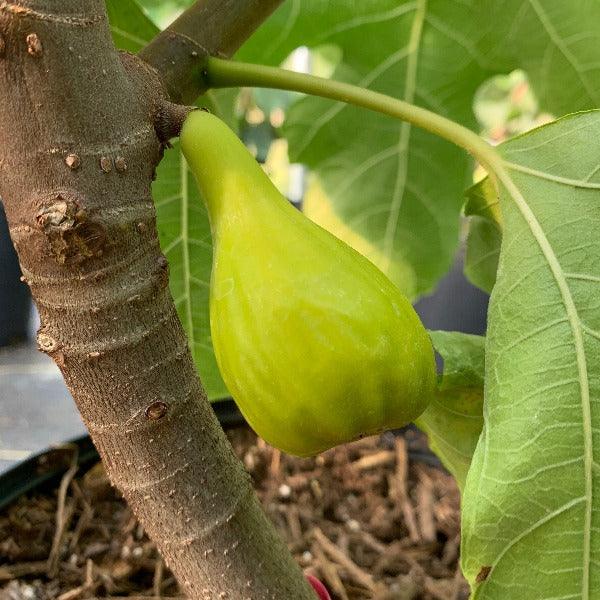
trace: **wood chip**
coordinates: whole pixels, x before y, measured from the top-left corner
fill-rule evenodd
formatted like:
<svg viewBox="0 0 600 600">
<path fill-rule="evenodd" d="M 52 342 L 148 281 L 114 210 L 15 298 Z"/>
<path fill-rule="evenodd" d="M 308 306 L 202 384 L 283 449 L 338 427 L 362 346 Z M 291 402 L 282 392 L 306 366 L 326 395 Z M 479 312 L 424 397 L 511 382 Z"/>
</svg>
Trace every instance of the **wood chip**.
<svg viewBox="0 0 600 600">
<path fill-rule="evenodd" d="M 460 534 L 457 534 L 452 538 L 447 541 L 444 547 L 441 560 L 443 565 L 448 566 L 454 563 L 458 560 L 459 556 L 460 542 Z"/>
<path fill-rule="evenodd" d="M 395 459 L 394 453 L 390 451 L 385 450 L 372 454 L 368 454 L 357 460 L 352 463 L 353 468 L 361 471 L 375 468 L 384 465 L 393 464 Z"/>
<path fill-rule="evenodd" d="M 10 565 L 0 566 L 0 581 L 9 581 L 13 579 L 17 579 L 22 577 L 40 575 L 46 573 L 47 569 L 47 561 L 33 561 L 31 562 L 27 562 Z"/>
<path fill-rule="evenodd" d="M 162 586 L 164 574 L 164 563 L 162 558 L 158 557 L 155 564 L 155 569 L 153 577 L 153 594 L 158 597 L 160 597 L 162 592 Z"/>
<path fill-rule="evenodd" d="M 420 480 L 417 487 L 418 507 L 418 521 L 422 539 L 427 542 L 434 542 L 437 538 L 436 526 L 434 516 L 434 498 L 432 481 L 424 472 L 420 471 L 419 474 Z"/>
<path fill-rule="evenodd" d="M 271 461 L 269 468 L 271 475 L 276 478 L 279 478 L 281 474 L 280 472 L 281 468 L 281 452 L 275 448 L 272 454 Z"/>
<path fill-rule="evenodd" d="M 421 536 L 417 524 L 417 520 L 414 508 L 410 500 L 407 489 L 408 471 L 409 462 L 405 438 L 399 437 L 394 440 L 396 463 L 395 475 L 397 500 L 406 527 L 411 541 L 415 544 L 421 542 Z"/>
<path fill-rule="evenodd" d="M 287 521 L 288 528 L 291 536 L 292 541 L 296 543 L 300 543 L 303 536 L 301 524 L 300 522 L 298 506 L 293 504 L 286 508 L 285 514 Z"/>
<path fill-rule="evenodd" d="M 64 446 L 72 450 L 71 464 L 69 468 L 62 478 L 58 492 L 58 501 L 56 513 L 56 528 L 51 550 L 48 559 L 47 568 L 49 577 L 55 577 L 57 572 L 61 548 L 63 537 L 75 510 L 75 501 L 68 503 L 66 498 L 69 487 L 78 470 L 78 447 L 73 444 Z"/>
</svg>

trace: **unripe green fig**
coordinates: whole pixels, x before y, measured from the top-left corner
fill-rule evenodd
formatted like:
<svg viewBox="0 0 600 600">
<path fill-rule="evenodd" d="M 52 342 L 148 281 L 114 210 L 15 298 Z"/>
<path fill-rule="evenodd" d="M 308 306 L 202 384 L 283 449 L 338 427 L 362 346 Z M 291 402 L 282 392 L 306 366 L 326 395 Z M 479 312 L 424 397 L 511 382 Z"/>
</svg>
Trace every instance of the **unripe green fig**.
<svg viewBox="0 0 600 600">
<path fill-rule="evenodd" d="M 188 116 L 181 131 L 181 147 L 206 202 L 212 230 L 214 251 L 210 293 L 210 314 L 212 341 L 222 377 L 248 423 L 270 444 L 293 455 L 307 456 L 358 438 L 407 424 L 422 413 L 432 397 L 436 376 L 432 343 L 409 301 L 372 263 L 299 212 L 282 196 L 240 140 L 222 121 L 207 112 L 195 111 Z"/>
</svg>

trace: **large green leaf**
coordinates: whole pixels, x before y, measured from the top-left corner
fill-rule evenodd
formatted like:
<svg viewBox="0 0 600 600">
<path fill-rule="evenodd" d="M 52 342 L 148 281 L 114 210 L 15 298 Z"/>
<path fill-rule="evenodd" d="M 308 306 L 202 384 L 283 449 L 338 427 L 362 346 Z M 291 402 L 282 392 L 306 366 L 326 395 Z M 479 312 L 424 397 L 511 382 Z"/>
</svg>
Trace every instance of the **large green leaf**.
<svg viewBox="0 0 600 600">
<path fill-rule="evenodd" d="M 501 193 L 503 236 L 497 280 L 491 299 L 486 350 L 484 428 L 469 472 L 463 500 L 463 567 L 477 600 L 520 598 L 529 600 L 592 599 L 600 589 L 600 480 L 598 476 L 600 433 L 600 287 L 600 111 L 570 116 L 518 138 L 499 148 L 508 170 Z"/>
<path fill-rule="evenodd" d="M 212 256 L 211 232 L 203 200 L 200 196 L 196 183 L 179 149 L 177 144 L 167 152 L 158 169 L 157 178 L 153 185 L 153 193 L 156 207 L 158 228 L 161 247 L 169 262 L 170 268 L 170 287 L 181 320 L 187 334 L 190 347 L 209 398 L 214 399 L 226 396 L 227 391 L 219 373 L 212 347 L 208 314 L 209 288 Z"/>
<path fill-rule="evenodd" d="M 430 333 L 436 351 L 442 356 L 444 363 L 443 371 L 433 402 L 415 423 L 427 433 L 430 447 L 439 456 L 446 467 L 455 477 L 461 489 L 463 488 L 474 451 L 483 426 L 483 386 L 485 354 L 485 338 L 456 332 L 434 331 Z"/>
<path fill-rule="evenodd" d="M 600 4 L 595 0 L 577 0 L 566 2 L 562 0 L 484 0 L 478 4 L 482 36 L 477 46 L 488 62 L 498 70 L 507 72 L 517 68 L 525 69 L 543 108 L 558 115 L 600 106 Z M 501 230 L 496 221 L 480 216 L 471 219 L 467 249 L 465 273 L 474 284 L 489 292 L 494 285 L 501 240 Z"/>
<path fill-rule="evenodd" d="M 469 162 L 464 153 L 445 141 L 401 123 L 360 109 L 320 99 L 306 98 L 291 108 L 284 131 L 289 139 L 292 160 L 306 163 L 316 171 L 337 212 L 359 234 L 378 248 L 383 259 L 377 265 L 389 274 L 406 270 L 392 268 L 394 261 L 409 265 L 415 274 L 395 282 L 412 297 L 431 289 L 451 263 L 458 239 L 458 220 Z M 280 58 L 284 53 L 278 50 L 281 46 L 291 49 L 295 43 L 314 47 L 327 44 L 338 46 L 342 51 L 342 59 L 333 76 L 422 105 L 464 123 L 475 125 L 471 105 L 475 89 L 488 73 L 470 40 L 476 36 L 477 28 L 469 2 L 453 3 L 436 0 L 380 0 L 359 4 L 339 0 L 326 3 L 306 1 L 291 3 L 279 16 L 279 25 L 291 33 L 278 46 L 258 36 L 266 45 L 265 56 Z M 376 38 L 377 44 L 364 43 Z"/>
<path fill-rule="evenodd" d="M 413 1 L 374 1 L 358 5 L 341 0 L 322 3 L 315 0 L 294 0 L 285 3 L 240 52 L 240 59 L 277 63 L 297 45 L 336 44 L 342 51 L 343 59 L 334 77 L 364 83 L 395 96 L 407 98 L 474 127 L 470 108 L 474 89 L 492 73 L 507 72 L 517 68 L 526 69 L 544 107 L 558 114 L 598 106 L 600 99 L 600 4 L 595 0 L 499 0 L 465 0 L 458 3 L 441 0 Z M 410 295 L 429 288 L 447 267 L 456 237 L 459 183 L 467 164 L 459 154 L 442 154 L 443 143 L 430 141 L 425 134 L 409 135 L 404 172 L 390 140 L 410 127 L 395 125 L 356 109 L 339 107 L 322 100 L 306 99 L 289 114 L 288 129 L 292 158 L 306 162 L 319 172 L 326 192 L 334 197 L 339 215 L 369 241 L 377 243 L 391 259 L 411 265 L 420 279 L 415 286 L 413 276 L 398 282 Z M 494 281 L 493 265 L 499 244 L 499 232 L 490 222 L 474 219 L 468 260 L 475 264 L 476 282 L 489 290 Z M 419 37 L 416 26 L 411 49 L 411 27 L 424 13 L 423 24 Z M 405 184 L 403 199 L 398 200 L 398 176 Z M 433 207 L 434 218 L 425 215 L 427 206 Z M 377 44 L 364 44 L 367 39 L 377 39 Z M 411 61 L 417 69 L 408 70 Z M 377 263 L 387 271 L 385 262 Z"/>
<path fill-rule="evenodd" d="M 115 45 L 121 50 L 137 53 L 142 48 L 158 33 L 158 29 L 143 11 L 135 0 L 107 0 L 106 3 L 111 29 Z"/>
<path fill-rule="evenodd" d="M 478 17 L 481 24 L 481 33 L 478 48 L 497 69 L 507 71 L 520 67 L 527 72 L 542 106 L 558 115 L 600 106 L 600 3 L 596 0 L 480 0 L 475 3 L 480 11 Z"/>
</svg>

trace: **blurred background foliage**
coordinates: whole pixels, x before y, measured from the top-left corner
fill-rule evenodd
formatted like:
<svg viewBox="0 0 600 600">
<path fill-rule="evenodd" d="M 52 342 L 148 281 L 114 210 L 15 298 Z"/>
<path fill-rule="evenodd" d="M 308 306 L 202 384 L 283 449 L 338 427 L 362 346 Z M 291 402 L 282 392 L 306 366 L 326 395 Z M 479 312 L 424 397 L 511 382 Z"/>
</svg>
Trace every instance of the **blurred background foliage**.
<svg viewBox="0 0 600 600">
<path fill-rule="evenodd" d="M 167 26 L 188 7 L 193 3 L 193 0 L 140 0 L 139 4 L 151 19 L 155 22 L 158 27 L 162 29 Z"/>
</svg>

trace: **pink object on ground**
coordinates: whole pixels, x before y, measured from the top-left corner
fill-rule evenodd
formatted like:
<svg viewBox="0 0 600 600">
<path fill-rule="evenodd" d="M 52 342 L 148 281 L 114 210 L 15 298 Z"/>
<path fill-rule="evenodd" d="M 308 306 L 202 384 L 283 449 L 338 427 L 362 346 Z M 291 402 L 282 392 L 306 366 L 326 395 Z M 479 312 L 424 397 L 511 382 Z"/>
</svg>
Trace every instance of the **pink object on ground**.
<svg viewBox="0 0 600 600">
<path fill-rule="evenodd" d="M 305 576 L 313 588 L 317 593 L 320 600 L 331 600 L 330 596 L 327 590 L 323 584 L 317 579 L 313 576 L 308 574 Z"/>
</svg>

